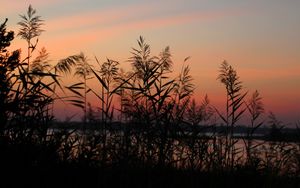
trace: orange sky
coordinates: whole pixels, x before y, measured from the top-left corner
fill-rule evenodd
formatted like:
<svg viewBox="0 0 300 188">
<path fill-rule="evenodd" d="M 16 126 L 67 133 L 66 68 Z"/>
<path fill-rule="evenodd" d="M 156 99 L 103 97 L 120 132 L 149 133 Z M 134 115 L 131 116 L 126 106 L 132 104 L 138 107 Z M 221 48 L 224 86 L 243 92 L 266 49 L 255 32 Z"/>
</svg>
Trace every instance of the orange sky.
<svg viewBox="0 0 300 188">
<path fill-rule="evenodd" d="M 83 51 L 90 57 L 92 63 L 94 54 L 102 61 L 107 57 L 120 61 L 123 67 L 129 70 L 129 65 L 126 61 L 130 55 L 131 47 L 136 47 L 136 40 L 141 34 L 152 47 L 153 55 L 157 55 L 164 47 L 170 46 L 174 62 L 174 71 L 179 70 L 183 59 L 188 56 L 192 57 L 189 61 L 196 86 L 195 96 L 199 102 L 206 93 L 210 97 L 213 104 L 221 109 L 225 103 L 225 91 L 223 86 L 217 81 L 218 69 L 224 59 L 234 66 L 244 84 L 245 90 L 251 93 L 258 89 L 264 99 L 267 112 L 272 111 L 282 120 L 288 123 L 293 123 L 300 119 L 300 27 L 299 23 L 300 17 L 300 1 L 290 0 L 283 1 L 277 0 L 253 1 L 229 0 L 210 1 L 206 0 L 159 0 L 148 1 L 126 0 L 119 2 L 114 0 L 110 1 L 106 0 L 102 1 L 66 0 L 62 1 L 30 0 L 25 1 L 11 0 L 4 0 L 0 8 L 0 19 L 9 18 L 8 29 L 17 31 L 18 15 L 25 13 L 29 4 L 35 8 L 45 21 L 43 29 L 47 30 L 40 37 L 40 47 L 45 46 L 51 55 L 50 59 L 54 63 L 63 57 Z M 12 48 L 21 48 L 25 50 L 26 42 L 18 38 L 12 43 Z M 58 112 L 67 107 L 59 106 Z"/>
</svg>

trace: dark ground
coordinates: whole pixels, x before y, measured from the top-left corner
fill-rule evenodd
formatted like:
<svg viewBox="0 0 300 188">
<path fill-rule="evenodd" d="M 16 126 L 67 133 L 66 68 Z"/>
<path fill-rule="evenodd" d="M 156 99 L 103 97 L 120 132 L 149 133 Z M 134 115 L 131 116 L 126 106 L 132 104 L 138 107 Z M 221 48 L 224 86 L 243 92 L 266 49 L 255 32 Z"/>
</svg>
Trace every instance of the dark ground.
<svg viewBox="0 0 300 188">
<path fill-rule="evenodd" d="M 29 167 L 19 168 L 13 167 L 9 169 L 3 169 L 0 187 L 83 187 L 147 187 L 151 188 L 166 187 L 232 187 L 245 187 L 249 188 L 264 187 L 286 187 L 300 187 L 300 182 L 299 178 L 281 177 L 273 177 L 269 175 L 260 175 L 257 173 L 251 173 L 241 170 L 230 173 L 213 173 L 215 172 L 207 173 L 190 170 L 180 170 L 171 168 L 149 167 L 112 167 L 102 168 L 82 167 L 68 164 L 70 165 L 65 165 L 46 167 L 42 168 L 38 167 Z"/>
</svg>

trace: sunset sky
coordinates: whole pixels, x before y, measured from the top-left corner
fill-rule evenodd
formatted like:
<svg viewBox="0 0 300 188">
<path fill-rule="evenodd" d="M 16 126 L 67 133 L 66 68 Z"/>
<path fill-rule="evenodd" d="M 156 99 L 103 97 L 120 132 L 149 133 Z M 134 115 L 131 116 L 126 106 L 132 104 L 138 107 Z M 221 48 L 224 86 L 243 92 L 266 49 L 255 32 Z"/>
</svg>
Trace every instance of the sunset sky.
<svg viewBox="0 0 300 188">
<path fill-rule="evenodd" d="M 136 41 L 141 34 L 151 46 L 152 54 L 157 55 L 165 46 L 170 46 L 173 57 L 175 71 L 179 70 L 185 57 L 191 56 L 189 62 L 196 87 L 194 96 L 199 102 L 206 93 L 213 104 L 223 111 L 225 102 L 225 88 L 216 80 L 220 64 L 225 60 L 236 68 L 244 87 L 244 91 L 254 92 L 257 88 L 263 98 L 267 114 L 270 110 L 282 121 L 293 124 L 300 118 L 300 0 L 158 0 L 124 0 L 120 1 L 110 0 L 17 0 L 1 0 L 0 13 L 1 22 L 8 18 L 8 30 L 18 31 L 19 14 L 25 14 L 30 3 L 37 10 L 37 14 L 45 20 L 44 30 L 47 30 L 40 37 L 39 47 L 45 46 L 49 52 L 53 64 L 60 59 L 81 51 L 89 55 L 92 64 L 95 55 L 103 62 L 107 57 L 119 61 L 125 69 L 129 70 L 130 64 L 127 60 L 130 56 L 131 47 L 137 47 Z M 18 37 L 12 44 L 13 49 L 22 48 L 25 53 L 26 42 Z M 65 111 L 66 107 L 60 106 L 60 111 Z"/>
</svg>

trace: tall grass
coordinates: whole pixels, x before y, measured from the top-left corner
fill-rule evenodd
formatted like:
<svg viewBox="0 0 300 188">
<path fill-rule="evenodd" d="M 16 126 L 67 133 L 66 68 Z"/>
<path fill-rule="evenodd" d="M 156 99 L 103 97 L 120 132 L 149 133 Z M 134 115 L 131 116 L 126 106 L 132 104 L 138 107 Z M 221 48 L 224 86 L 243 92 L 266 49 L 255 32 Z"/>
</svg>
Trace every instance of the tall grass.
<svg viewBox="0 0 300 188">
<path fill-rule="evenodd" d="M 203 100 L 202 104 L 198 104 L 192 99 L 193 87 L 192 79 L 189 73 L 189 67 L 184 63 L 181 71 L 177 77 L 172 78 L 169 73 L 172 72 L 172 63 L 170 49 L 166 48 L 157 56 L 151 56 L 150 47 L 141 36 L 138 41 L 138 48 L 133 48 L 132 57 L 128 58 L 132 65 L 132 70 L 127 73 L 119 73 L 118 62 L 108 59 L 102 65 L 96 57 L 96 61 L 100 67 L 100 72 L 91 67 L 91 72 L 98 82 L 100 86 L 98 90 L 90 89 L 100 101 L 101 116 L 94 124 L 94 129 L 102 131 L 90 132 L 89 137 L 93 143 L 91 148 L 90 142 L 79 146 L 84 148 L 78 150 L 87 152 L 87 148 L 92 152 L 90 158 L 97 159 L 104 165 L 128 164 L 135 165 L 141 164 L 153 166 L 169 166 L 179 168 L 190 168 L 205 171 L 234 171 L 241 168 L 251 169 L 259 172 L 269 168 L 275 158 L 269 153 L 278 152 L 276 156 L 280 161 L 276 168 L 276 174 L 280 174 L 289 160 L 288 154 L 298 151 L 296 147 L 288 143 L 274 147 L 268 142 L 255 142 L 254 137 L 255 131 L 262 126 L 264 121 L 259 120 L 264 111 L 262 99 L 256 90 L 249 100 L 245 102 L 246 92 L 242 92 L 242 85 L 236 72 L 232 66 L 225 62 L 221 64 L 220 74 L 218 78 L 225 85 L 227 98 L 225 115 L 219 110 L 212 106 L 207 96 Z M 244 146 L 238 145 L 239 139 L 234 137 L 234 130 L 239 119 L 249 112 L 250 122 L 244 140 Z M 111 106 L 114 96 L 121 98 L 119 108 Z M 217 124 L 218 118 L 225 123 L 226 128 L 220 131 Z M 122 114 L 121 122 L 114 116 L 114 109 Z M 212 133 L 205 136 L 206 129 Z M 284 153 L 284 157 L 280 155 Z"/>
<path fill-rule="evenodd" d="M 1 46 L 0 66 L 1 84 L 0 91 L 1 149 L 5 153 L 0 157 L 3 164 L 8 161 L 12 164 L 44 167 L 45 166 L 73 166 L 97 169 L 120 168 L 157 168 L 186 169 L 201 173 L 229 173 L 234 174 L 238 172 L 275 176 L 287 174 L 292 177 L 299 177 L 299 144 L 287 142 L 283 132 L 283 124 L 271 113 L 269 125 L 271 129 L 269 141 L 262 144 L 256 143 L 254 135 L 257 130 L 265 124 L 261 117 L 264 111 L 262 99 L 257 91 L 246 101 L 247 92 L 243 91 L 242 83 L 235 69 L 225 61 L 221 65 L 218 78 L 225 87 L 226 104 L 225 115 L 221 110 L 214 107 L 206 95 L 199 105 L 193 98 L 194 87 L 193 80 L 190 74 L 190 66 L 186 63 L 189 58 L 184 59 L 181 70 L 176 77 L 171 77 L 173 63 L 170 48 L 166 48 L 156 56 L 151 54 L 150 46 L 142 36 L 137 40 L 138 46 L 132 50 L 129 60 L 132 69 L 126 72 L 119 68 L 119 62 L 109 59 L 101 63 L 96 57 L 93 63 L 83 53 L 72 55 L 61 60 L 54 66 L 48 64 L 48 52 L 43 48 L 35 59 L 31 58 L 34 52 L 34 48 L 25 60 L 20 60 L 20 50 L 9 52 L 7 49 L 14 38 L 14 33 L 6 30 L 6 21 L 0 26 Z M 57 100 L 69 102 L 83 110 L 84 130 L 79 126 L 71 126 L 73 122 L 65 122 L 65 124 L 53 123 L 55 118 L 52 113 L 53 103 Z M 244 140 L 244 146 L 238 145 L 239 139 L 235 138 L 234 131 L 239 121 L 247 112 L 250 117 L 250 122 Z M 88 108 L 88 100 L 87 93 L 93 93 L 100 102 L 96 104 L 101 113 L 97 116 L 93 115 L 92 105 Z M 61 80 L 65 74 L 74 73 L 80 77 L 81 81 L 73 83 L 69 86 L 62 86 Z M 86 81 L 93 78 L 99 84 L 97 89 L 90 87 Z M 72 94 L 67 96 L 60 96 L 56 95 L 57 88 Z M 225 129 L 217 125 L 221 120 L 225 125 Z M 36 37 L 41 33 L 38 29 Z"/>
</svg>

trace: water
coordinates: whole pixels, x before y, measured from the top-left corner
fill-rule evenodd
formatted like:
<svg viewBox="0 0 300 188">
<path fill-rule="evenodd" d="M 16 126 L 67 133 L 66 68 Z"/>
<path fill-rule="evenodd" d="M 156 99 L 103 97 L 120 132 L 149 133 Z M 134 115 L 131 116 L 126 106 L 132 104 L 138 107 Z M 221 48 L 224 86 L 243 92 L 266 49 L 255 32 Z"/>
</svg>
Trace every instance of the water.
<svg viewBox="0 0 300 188">
<path fill-rule="evenodd" d="M 165 143 L 163 145 L 160 137 L 155 137 L 157 138 L 151 137 L 147 138 L 147 135 L 139 133 L 127 135 L 122 131 L 85 131 L 79 130 L 75 131 L 71 130 L 64 130 L 66 134 L 70 134 L 66 141 L 72 141 L 72 152 L 73 158 L 78 157 L 82 151 L 93 153 L 94 157 L 99 159 L 100 154 L 105 150 L 107 156 L 107 160 L 112 162 L 120 159 L 126 155 L 125 150 L 128 155 L 135 155 L 145 160 L 150 160 L 157 161 L 162 151 L 164 159 L 167 164 L 171 164 L 176 167 L 195 167 L 208 168 L 212 163 L 224 160 L 227 147 L 227 151 L 234 151 L 234 154 L 229 156 L 234 158 L 235 164 L 244 164 L 247 158 L 247 146 L 248 140 L 240 138 L 243 134 L 235 134 L 234 136 L 239 138 L 233 138 L 234 145 L 228 149 L 228 145 L 226 145 L 226 137 L 216 136 L 215 138 L 213 133 L 205 133 L 206 138 L 200 136 L 197 140 L 190 137 L 180 138 L 167 138 Z M 292 171 L 294 167 L 291 167 L 296 152 L 300 150 L 298 143 L 273 142 L 256 139 L 251 140 L 252 145 L 250 155 L 260 160 L 259 165 L 274 165 L 282 169 L 283 172 L 288 170 Z M 59 128 L 47 131 L 51 134 L 55 134 L 60 132 Z M 159 150 L 162 145 L 165 150 Z M 64 146 L 62 144 L 62 151 Z"/>
</svg>

